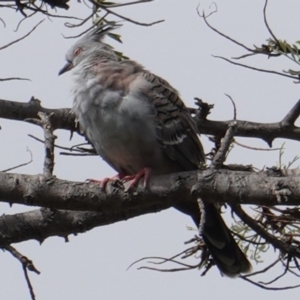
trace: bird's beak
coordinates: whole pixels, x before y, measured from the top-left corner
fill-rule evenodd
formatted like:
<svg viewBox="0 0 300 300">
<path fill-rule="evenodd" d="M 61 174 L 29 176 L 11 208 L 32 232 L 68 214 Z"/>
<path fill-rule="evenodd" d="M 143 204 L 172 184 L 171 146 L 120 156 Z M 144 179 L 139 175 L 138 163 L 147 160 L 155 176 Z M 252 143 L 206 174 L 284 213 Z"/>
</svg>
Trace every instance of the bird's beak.
<svg viewBox="0 0 300 300">
<path fill-rule="evenodd" d="M 71 70 L 74 66 L 72 63 L 73 62 L 67 62 L 63 68 L 59 71 L 58 75 L 60 75 L 66 72 Z"/>
</svg>

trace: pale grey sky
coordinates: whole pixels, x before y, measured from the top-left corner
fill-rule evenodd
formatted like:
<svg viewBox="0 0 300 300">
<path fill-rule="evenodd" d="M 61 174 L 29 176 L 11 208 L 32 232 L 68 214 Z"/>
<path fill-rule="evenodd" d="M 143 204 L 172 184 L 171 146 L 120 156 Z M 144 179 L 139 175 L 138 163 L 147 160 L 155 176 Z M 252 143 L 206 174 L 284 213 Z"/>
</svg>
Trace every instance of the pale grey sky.
<svg viewBox="0 0 300 300">
<path fill-rule="evenodd" d="M 59 237 L 46 240 L 42 246 L 33 241 L 15 245 L 19 250 L 33 260 L 41 275 L 29 274 L 38 300 L 63 299 L 151 300 L 156 299 L 241 299 L 245 300 L 262 299 L 296 299 L 300 291 L 266 292 L 239 280 L 222 278 L 216 268 L 203 277 L 196 271 L 176 273 L 161 273 L 149 271 L 125 270 L 132 262 L 144 256 L 170 256 L 184 249 L 183 242 L 191 238 L 193 233 L 186 230 L 185 224 L 193 225 L 190 219 L 174 210 L 165 211 L 93 230 L 85 234 L 70 237 L 69 244 Z M 224 93 L 230 94 L 237 104 L 237 118 L 253 121 L 271 122 L 280 120 L 299 98 L 298 85 L 293 84 L 291 80 L 277 76 L 259 73 L 237 67 L 212 57 L 211 54 L 229 57 L 245 54 L 244 50 L 217 35 L 207 28 L 196 12 L 198 0 L 157 0 L 152 3 L 121 8 L 117 11 L 145 23 L 165 18 L 165 22 L 148 28 L 127 23 L 119 30 L 124 44 L 112 43 L 115 47 L 150 70 L 166 79 L 179 90 L 186 103 L 192 107 L 194 96 L 216 105 L 210 117 L 217 120 L 227 120 L 233 117 L 232 105 Z M 32 95 L 42 100 L 42 106 L 55 108 L 71 106 L 72 100 L 69 95 L 70 85 L 70 74 L 58 77 L 57 72 L 64 64 L 65 53 L 74 40 L 65 40 L 62 35 L 74 35 L 84 29 L 70 30 L 63 26 L 64 21 L 56 19 L 52 22 L 47 19 L 28 39 L 0 52 L 0 78 L 15 76 L 31 78 L 32 82 L 13 82 L 1 83 L 1 99 L 27 102 Z M 262 44 L 269 37 L 263 22 L 262 9 L 265 1 L 215 0 L 219 11 L 208 20 L 218 29 L 249 46 Z M 42 170 L 43 146 L 28 137 L 28 133 L 42 137 L 42 131 L 32 125 L 0 119 L 1 128 L 0 169 L 5 169 L 28 160 L 27 147 L 32 151 L 34 162 L 17 172 L 35 174 Z M 80 181 L 90 178 L 101 178 L 116 174 L 99 158 L 76 158 L 59 156 L 57 151 L 55 173 L 59 178 Z M 299 15 L 300 3 L 296 1 L 279 1 L 270 1 L 268 12 L 269 23 L 277 36 L 291 41 L 298 40 Z M 0 253 L 0 298 L 5 300 L 30 299 L 20 264 L 9 253 Z M 278 152 L 257 152 L 240 148 L 236 146 L 229 156 L 228 162 L 235 163 L 252 164 L 257 167 L 272 166 L 278 161 Z M 42 16 L 25 21 L 17 33 L 13 32 L 21 15 L 14 12 L 1 10 L 1 17 L 7 22 L 7 28 L 0 27 L 0 46 L 26 33 Z M 242 62 L 270 69 L 282 70 L 292 67 L 289 61 L 258 57 L 246 59 Z M 284 161 L 288 161 L 298 154 L 299 144 L 286 141 Z M 74 2 L 74 6 L 68 14 L 87 16 L 88 12 L 85 6 Z M 69 145 L 82 140 L 76 137 L 70 144 L 68 132 L 59 132 L 58 144 Z M 267 147 L 262 141 L 251 139 L 237 139 L 247 145 Z M 0 212 L 10 214 L 22 209 L 16 206 L 12 208 L 2 204 Z M 212 148 L 206 136 L 201 137 L 207 152 Z M 201 1 L 200 9 L 209 10 L 210 1 Z M 291 277 L 282 284 L 290 285 L 298 283 L 296 278 Z M 273 147 L 281 147 L 283 140 L 276 140 Z M 271 249 L 265 260 L 273 254 Z M 254 264 L 254 268 L 262 268 Z"/>
</svg>

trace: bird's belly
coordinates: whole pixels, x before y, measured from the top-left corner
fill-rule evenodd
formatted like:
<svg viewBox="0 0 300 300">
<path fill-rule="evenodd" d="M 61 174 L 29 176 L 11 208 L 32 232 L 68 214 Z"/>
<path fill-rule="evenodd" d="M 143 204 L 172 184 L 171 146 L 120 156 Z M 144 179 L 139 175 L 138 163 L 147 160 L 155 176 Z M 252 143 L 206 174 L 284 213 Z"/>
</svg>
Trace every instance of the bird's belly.
<svg viewBox="0 0 300 300">
<path fill-rule="evenodd" d="M 131 121 L 135 124 L 130 124 L 131 122 L 119 120 L 119 123 L 112 120 L 112 122 L 108 122 L 102 126 L 98 127 L 96 130 L 97 139 L 99 142 L 96 147 L 97 152 L 106 159 L 113 164 L 114 167 L 120 171 L 132 174 L 139 172 L 142 168 L 151 167 L 151 161 L 155 155 L 155 151 L 153 149 L 153 144 L 157 143 L 153 135 L 149 135 L 149 131 L 144 121 L 136 121 L 138 120 Z"/>
<path fill-rule="evenodd" d="M 145 116 L 144 114 L 133 113 L 129 113 L 120 109 L 114 109 L 103 107 L 92 107 L 78 115 L 79 121 L 87 137 L 93 144 L 98 154 L 112 166 L 116 171 L 128 174 L 135 174 L 145 167 L 155 168 L 154 163 L 159 161 L 162 155 L 161 150 L 156 137 L 154 119 L 152 115 Z"/>
</svg>

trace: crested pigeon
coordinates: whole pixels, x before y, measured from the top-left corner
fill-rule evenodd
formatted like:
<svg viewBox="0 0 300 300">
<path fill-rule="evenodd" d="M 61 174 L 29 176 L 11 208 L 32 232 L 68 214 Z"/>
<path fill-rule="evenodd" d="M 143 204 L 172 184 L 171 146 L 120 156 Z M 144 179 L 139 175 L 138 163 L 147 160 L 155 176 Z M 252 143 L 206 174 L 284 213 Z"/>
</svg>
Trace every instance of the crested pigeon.
<svg viewBox="0 0 300 300">
<path fill-rule="evenodd" d="M 197 134 L 197 127 L 177 91 L 165 80 L 153 74 L 134 61 L 130 60 L 120 60 L 111 46 L 104 43 L 103 38 L 115 27 L 110 25 L 104 25 L 87 34 L 77 41 L 66 54 L 67 64 L 60 70 L 59 75 L 73 69 L 73 82 L 72 93 L 74 98 L 73 111 L 83 133 L 92 144 L 99 155 L 114 169 L 119 173 L 120 178 L 128 176 L 139 180 L 141 176 L 147 177 L 150 169 L 151 175 L 195 170 L 205 162 L 205 155 Z M 205 211 L 205 223 L 203 229 L 203 238 L 220 272 L 232 278 L 251 270 L 251 265 L 248 260 L 235 241 L 215 205 L 204 201 Z M 194 202 L 182 201 L 174 207 L 180 211 L 191 216 L 198 227 L 200 219 L 198 204 Z"/>
</svg>

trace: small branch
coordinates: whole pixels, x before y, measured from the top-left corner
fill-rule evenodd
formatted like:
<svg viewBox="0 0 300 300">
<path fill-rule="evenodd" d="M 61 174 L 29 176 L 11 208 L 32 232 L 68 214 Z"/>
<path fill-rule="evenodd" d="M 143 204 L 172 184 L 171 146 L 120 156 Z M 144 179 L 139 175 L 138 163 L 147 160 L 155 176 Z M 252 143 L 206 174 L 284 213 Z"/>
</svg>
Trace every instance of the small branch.
<svg viewBox="0 0 300 300">
<path fill-rule="evenodd" d="M 267 28 L 270 34 L 276 42 L 277 45 L 281 45 L 280 44 L 277 38 L 272 31 L 267 21 L 266 12 L 267 7 L 268 3 L 268 0 L 265 0 L 265 3 L 263 11 L 264 21 L 265 25 Z"/>
<path fill-rule="evenodd" d="M 96 14 L 97 14 L 97 11 L 93 11 L 90 15 L 77 24 L 72 24 L 68 22 L 67 21 L 64 25 L 69 28 L 73 28 L 82 26 L 84 24 L 89 20 Z"/>
<path fill-rule="evenodd" d="M 27 150 L 30 154 L 30 160 L 28 162 L 20 164 L 16 166 L 6 169 L 0 171 L 1 172 L 8 172 L 13 170 L 27 165 L 31 163 L 32 163 L 33 159 L 32 153 L 27 147 Z"/>
<path fill-rule="evenodd" d="M 23 22 L 24 21 L 30 18 L 36 14 L 37 12 L 37 11 L 32 13 L 26 17 L 22 18 L 17 25 L 16 29 L 13 31 L 17 32 L 18 31 L 20 27 Z"/>
<path fill-rule="evenodd" d="M 199 17 L 203 19 L 205 23 L 211 30 L 215 32 L 219 35 L 230 41 L 239 46 L 247 50 L 247 51 L 255 53 L 256 51 L 250 48 L 228 36 L 218 30 L 211 25 L 210 24 L 207 20 L 207 17 L 204 12 L 200 13 L 199 8 L 198 6 L 197 9 L 197 13 Z"/>
<path fill-rule="evenodd" d="M 44 131 L 45 143 L 44 141 L 45 151 L 45 155 L 43 173 L 44 177 L 48 179 L 52 177 L 54 166 L 54 147 L 55 139 L 57 138 L 53 133 L 53 128 L 51 122 L 51 118 L 53 117 L 53 113 L 52 113 L 48 115 L 46 113 L 40 112 L 39 111 L 38 115 L 40 118 L 40 120 L 36 119 L 30 119 L 24 120 L 37 125 L 38 125 L 42 127 Z"/>
<path fill-rule="evenodd" d="M 202 236 L 206 218 L 205 211 L 205 207 L 203 202 L 201 198 L 199 197 L 198 196 L 197 201 L 198 205 L 200 214 L 200 220 L 198 229 L 198 233 L 201 238 Z"/>
<path fill-rule="evenodd" d="M 234 139 L 233 143 L 239 146 L 250 150 L 259 151 L 279 151 L 282 149 L 280 148 L 262 148 L 254 147 L 242 144 L 243 143 L 238 142 L 235 140 Z"/>
<path fill-rule="evenodd" d="M 109 7 L 112 8 L 126 6 L 138 4 L 149 3 L 147 2 L 152 2 L 155 0 L 142 0 L 138 1 L 135 1 L 126 3 L 110 4 Z"/>
<path fill-rule="evenodd" d="M 25 268 L 39 275 L 40 273 L 41 272 L 37 270 L 32 261 L 33 260 L 28 259 L 27 257 L 23 255 L 19 252 L 13 247 L 10 245 L 9 245 L 1 247 L 13 255 L 16 259 L 20 261 Z"/>
<path fill-rule="evenodd" d="M 3 25 L 5 29 L 6 28 L 6 24 L 4 20 L 1 18 L 0 17 L 0 21 Z"/>
<path fill-rule="evenodd" d="M 279 258 L 276 259 L 276 260 L 266 267 L 261 270 L 254 272 L 252 272 L 252 273 L 240 276 L 241 277 L 246 277 L 246 278 L 255 276 L 259 274 L 264 274 L 272 268 L 278 263 L 282 260 Z"/>
<path fill-rule="evenodd" d="M 298 118 L 300 114 L 300 100 L 298 100 L 296 104 L 294 106 L 289 112 L 283 119 L 281 122 L 285 126 L 293 126 L 295 122 Z"/>
<path fill-rule="evenodd" d="M 199 8 L 197 8 L 197 12 L 199 17 L 203 19 L 206 24 L 210 29 L 226 39 L 239 46 L 252 53 L 249 53 L 238 57 L 234 57 L 231 59 L 240 59 L 259 54 L 267 55 L 269 57 L 274 57 L 279 56 L 282 54 L 278 54 L 270 53 L 270 52 L 267 47 L 263 47 L 259 48 L 255 46 L 255 49 L 252 49 L 234 39 L 215 28 L 207 21 L 208 15 L 207 17 L 203 11 L 202 14 L 199 12 Z"/>
<path fill-rule="evenodd" d="M 222 139 L 220 148 L 218 150 L 211 163 L 210 168 L 215 169 L 219 169 L 223 164 L 225 162 L 228 150 L 233 140 L 234 135 L 235 135 L 237 125 L 235 120 L 231 124 L 229 124 L 228 129 L 226 133 L 224 138 Z"/>
<path fill-rule="evenodd" d="M 234 115 L 233 122 L 229 124 L 224 138 L 222 139 L 221 144 L 216 154 L 214 155 L 210 168 L 214 169 L 218 169 L 222 166 L 226 159 L 230 146 L 234 140 L 234 137 L 236 129 L 236 107 L 235 103 L 231 97 L 231 96 L 225 94 L 230 100 L 232 102 L 234 110 Z M 219 146 L 219 141 L 218 144 Z"/>
<path fill-rule="evenodd" d="M 230 230 L 233 235 L 237 237 L 238 237 L 238 239 L 246 242 L 253 245 L 267 245 L 267 243 L 265 242 L 257 242 L 251 239 L 251 240 L 236 232 L 232 230 Z"/>
<path fill-rule="evenodd" d="M 71 36 L 64 36 L 64 35 L 62 36 L 66 39 L 72 39 L 77 38 L 82 36 L 86 33 L 88 32 L 99 24 L 101 24 L 102 21 L 107 17 L 109 13 L 105 13 L 103 17 L 96 22 L 94 23 L 88 28 L 77 35 Z M 92 17 L 91 15 L 90 18 Z M 79 26 L 81 26 L 80 24 Z"/>
<path fill-rule="evenodd" d="M 231 205 L 233 212 L 246 224 L 251 228 L 264 239 L 273 246 L 281 251 L 281 252 L 290 254 L 296 257 L 300 258 L 300 253 L 295 247 L 288 245 L 288 244 L 281 241 L 274 236 L 272 235 L 259 225 L 258 222 L 253 219 L 245 213 L 242 209 L 240 205 Z"/>
<path fill-rule="evenodd" d="M 0 78 L 0 82 L 9 81 L 18 80 L 27 81 L 31 81 L 30 79 L 26 78 L 15 77 L 12 77 L 8 78 Z"/>
<path fill-rule="evenodd" d="M 226 94 L 225 94 L 229 99 L 231 102 L 233 106 L 233 110 L 234 108 L 233 113 L 234 113 L 233 117 L 233 121 L 236 121 L 237 117 L 237 111 L 235 103 L 230 95 Z"/>
<path fill-rule="evenodd" d="M 108 13 L 109 13 L 121 19 L 137 25 L 144 26 L 152 26 L 159 23 L 164 22 L 164 20 L 159 20 L 154 22 L 148 23 L 146 23 L 138 22 L 132 19 L 128 18 L 113 11 L 109 9 L 104 5 L 94 1 L 95 0 L 89 0 L 90 2 L 98 8 L 100 8 Z"/>
<path fill-rule="evenodd" d="M 263 289 L 268 290 L 276 291 L 285 290 L 294 289 L 300 287 L 300 283 L 299 285 L 292 286 L 276 287 L 268 287 L 251 280 L 249 278 L 245 277 L 239 277 L 242 279 L 254 285 Z"/>
<path fill-rule="evenodd" d="M 72 132 L 77 130 L 74 117 L 71 113 L 69 108 L 54 109 L 50 109 L 42 107 L 39 99 L 32 97 L 29 102 L 25 103 L 18 102 L 6 100 L 0 100 L 0 118 L 10 119 L 12 120 L 23 121 L 26 119 L 38 119 L 38 112 L 43 112 L 49 114 L 53 113 L 51 120 L 53 130 L 58 129 L 62 129 L 69 130 Z"/>
<path fill-rule="evenodd" d="M 36 25 L 26 34 L 22 37 L 13 41 L 8 44 L 4 45 L 5 46 L 0 47 L 0 51 L 6 48 L 7 48 L 12 45 L 19 42 L 20 41 L 24 39 L 30 35 L 44 20 L 41 21 Z M 25 80 L 27 79 L 23 79 L 21 80 Z"/>
<path fill-rule="evenodd" d="M 32 300 L 36 300 L 32 285 L 30 281 L 30 279 L 28 275 L 27 270 L 34 272 L 39 275 L 40 273 L 36 268 L 31 260 L 29 259 L 25 256 L 18 252 L 15 248 L 10 245 L 6 245 L 6 246 L 1 247 L 10 253 L 18 260 L 19 260 L 22 265 L 26 281 L 31 297 Z"/>
<path fill-rule="evenodd" d="M 87 145 L 92 146 L 87 143 L 80 143 L 82 144 L 78 144 L 71 147 L 65 147 L 54 144 L 54 148 L 70 151 L 70 153 L 60 152 L 61 155 L 72 156 L 99 156 L 93 148 L 87 148 L 79 147 L 83 145 Z M 43 144 L 46 142 L 30 134 L 28 134 L 28 136 L 39 142 Z M 72 153 L 72 152 L 76 152 L 77 153 Z"/>
<path fill-rule="evenodd" d="M 268 70 L 257 68 L 243 64 L 242 64 L 235 62 L 231 61 L 231 60 L 224 57 L 211 55 L 213 56 L 213 57 L 221 59 L 226 61 L 234 65 L 236 65 L 242 67 L 247 68 L 252 70 L 261 72 L 266 73 L 278 75 L 285 77 L 294 79 L 298 82 L 299 81 L 299 77 L 295 76 L 288 75 L 284 73 L 279 72 L 271 70 Z"/>
<path fill-rule="evenodd" d="M 23 263 L 23 270 L 25 278 L 30 294 L 32 300 L 36 300 L 35 294 L 33 288 L 32 283 L 31 285 L 30 279 L 28 275 L 27 269 Z"/>
</svg>

